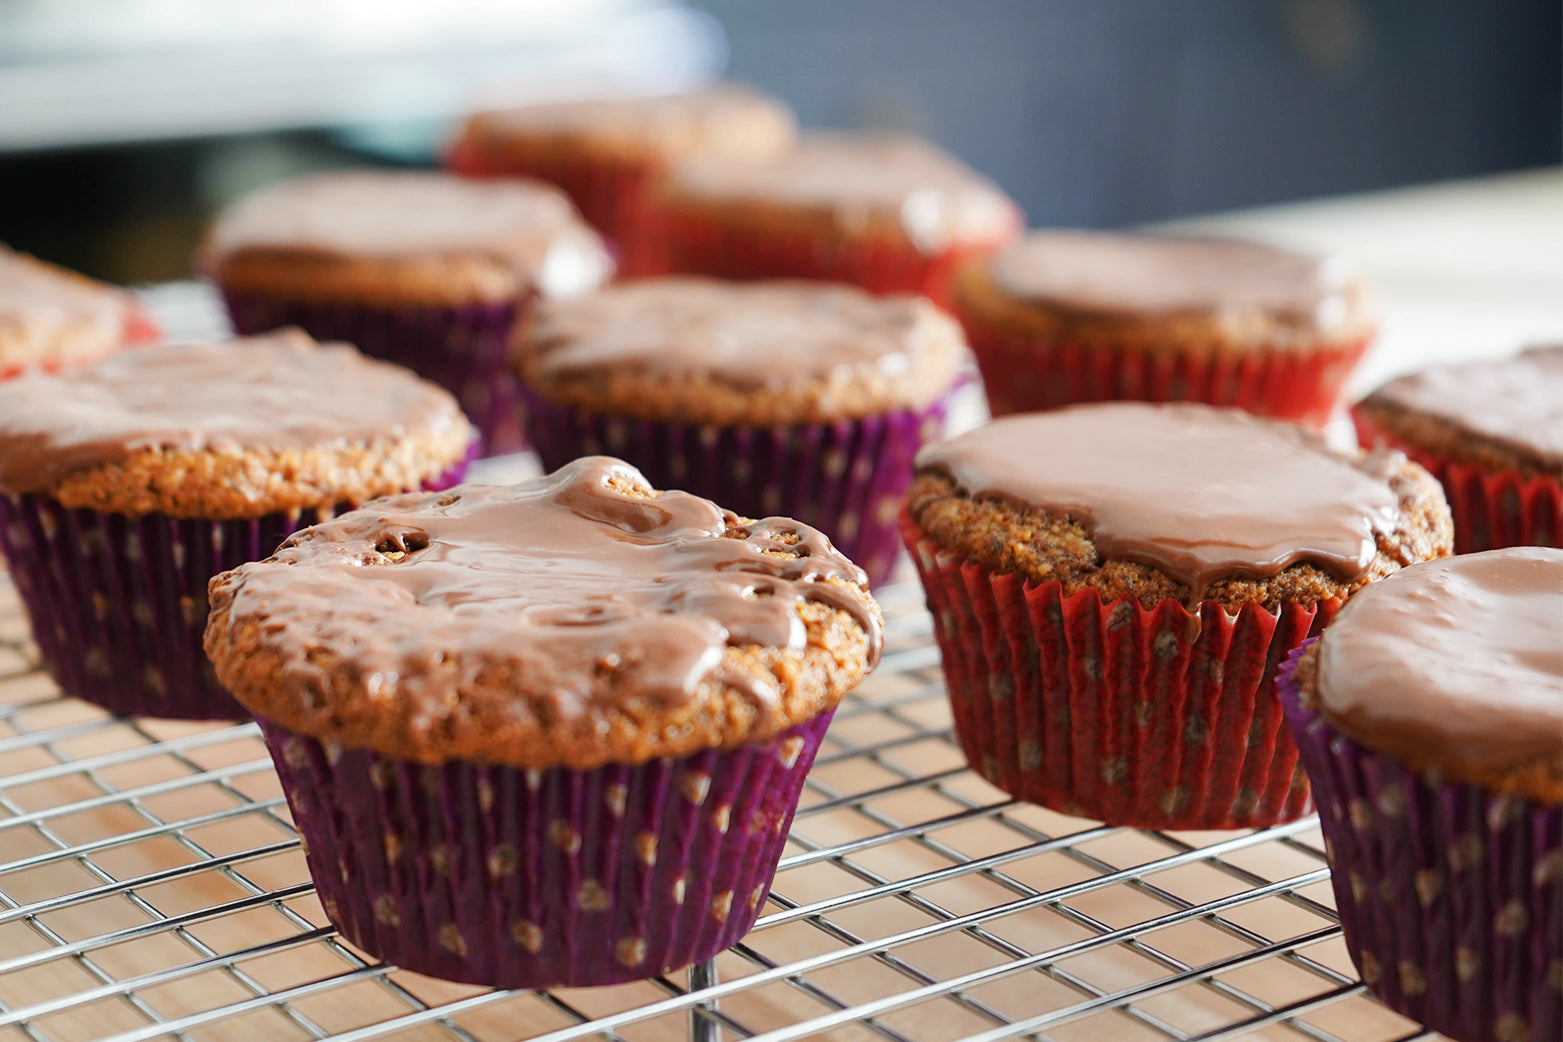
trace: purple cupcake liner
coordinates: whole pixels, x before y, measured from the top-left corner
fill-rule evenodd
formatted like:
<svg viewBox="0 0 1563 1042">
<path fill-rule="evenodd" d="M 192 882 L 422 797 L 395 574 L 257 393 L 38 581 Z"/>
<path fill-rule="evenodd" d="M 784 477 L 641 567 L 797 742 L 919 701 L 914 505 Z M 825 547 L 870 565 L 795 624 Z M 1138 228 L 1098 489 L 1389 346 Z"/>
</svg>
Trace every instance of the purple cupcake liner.
<svg viewBox="0 0 1563 1042">
<path fill-rule="evenodd" d="M 525 447 L 515 379 L 506 365 L 507 347 L 513 327 L 531 300 L 473 303 L 457 307 L 387 307 L 283 300 L 223 289 L 222 295 L 235 332 L 248 335 L 291 325 L 302 328 L 317 340 L 342 340 L 354 345 L 366 354 L 404 366 L 453 392 L 464 412 L 480 432 L 485 457 L 513 452 Z"/>
<path fill-rule="evenodd" d="M 656 488 L 686 490 L 748 517 L 789 516 L 821 531 L 877 585 L 889 578 L 900 551 L 899 510 L 912 478 L 917 449 L 942 431 L 951 393 L 946 394 L 924 409 L 895 411 L 832 423 L 721 427 L 613 417 L 551 402 L 523 384 L 521 390 L 529 437 L 547 472 L 580 457 L 601 454 L 616 456 L 637 467 Z"/>
<path fill-rule="evenodd" d="M 462 763 L 428 766 L 302 736 L 264 719 L 259 720 L 298 828 L 316 890 L 331 921 L 354 945 L 401 968 L 454 981 L 509 988 L 609 985 L 651 977 L 713 957 L 752 929 L 772 881 L 804 781 L 833 713 L 828 712 L 771 738 L 734 749 L 581 771 L 560 767 L 538 770 Z"/>
<path fill-rule="evenodd" d="M 195 719 L 247 719 L 249 714 L 220 686 L 201 646 L 208 612 L 207 583 L 217 573 L 270 555 L 287 536 L 336 512 L 330 509 L 271 513 L 257 518 L 218 521 L 151 514 L 139 517 L 66 507 L 47 495 L 0 495 L 0 547 L 27 612 L 42 664 L 64 693 L 91 702 L 119 715 Z M 424 487 L 436 492 L 459 482 L 470 462 L 470 456 Z"/>
<path fill-rule="evenodd" d="M 1563 808 L 1409 770 L 1398 759 L 1375 753 L 1332 728 L 1317 710 L 1303 706 L 1293 674 L 1307 643 L 1290 656 L 1278 679 L 1278 693 L 1312 782 L 1332 871 L 1332 882 L 1347 946 L 1364 982 L 1391 1009 L 1463 1042 L 1537 1042 L 1563 1037 Z"/>
</svg>

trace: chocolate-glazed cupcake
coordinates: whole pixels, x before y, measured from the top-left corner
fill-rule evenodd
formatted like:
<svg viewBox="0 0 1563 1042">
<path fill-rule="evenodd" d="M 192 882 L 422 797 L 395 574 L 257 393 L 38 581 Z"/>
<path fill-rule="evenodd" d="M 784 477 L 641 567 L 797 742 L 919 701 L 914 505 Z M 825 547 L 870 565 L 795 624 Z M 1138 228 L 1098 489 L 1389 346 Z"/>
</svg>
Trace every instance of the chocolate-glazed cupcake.
<svg viewBox="0 0 1563 1042">
<path fill-rule="evenodd" d="M 1075 403 L 1107 400 L 1196 401 L 1322 425 L 1335 407 L 1345 383 L 1375 333 L 1375 319 L 1364 289 L 1338 257 L 1312 256 L 1257 243 L 1227 239 L 1084 231 L 1034 231 L 987 261 L 971 265 L 956 279 L 955 310 L 968 330 L 995 415 L 1048 409 Z"/>
<path fill-rule="evenodd" d="M 1462 1042 L 1558 1039 L 1563 1032 L 1563 631 L 1563 550 L 1526 547 L 1466 555 L 1409 568 L 1355 598 L 1317 642 L 1294 655 L 1282 672 L 1278 691 L 1316 793 L 1342 929 L 1363 981 L 1390 1007 Z"/>
<path fill-rule="evenodd" d="M 1308 790 L 1273 694 L 1274 667 L 1358 590 L 1407 564 L 1449 553 L 1451 524 L 1437 482 L 1398 453 L 1342 454 L 1303 429 L 1209 406 L 1119 403 L 1008 417 L 921 451 L 903 531 L 926 589 L 962 747 L 977 772 L 1016 797 L 1110 823 L 1163 828 L 1255 828 L 1297 818 L 1309 809 Z"/>
<path fill-rule="evenodd" d="M 655 492 L 626 464 L 596 456 L 514 487 L 467 485 L 442 494 L 393 497 L 294 536 L 268 561 L 244 566 L 213 580 L 206 646 L 222 679 L 259 719 L 288 795 L 324 907 L 350 941 L 405 968 L 459 981 L 528 988 L 606 984 L 652 976 L 714 955 L 748 932 L 766 894 L 806 774 L 835 705 L 877 660 L 882 625 L 861 573 L 817 532 L 783 517 L 750 522 L 686 492 Z"/>
<path fill-rule="evenodd" d="M 1391 380 L 1356 405 L 1352 412 L 1362 444 L 1400 448 L 1432 472 L 1442 482 L 1454 516 L 1456 553 L 1466 553 L 1518 545 L 1563 546 L 1563 344 L 1533 348 L 1511 358 L 1433 367 Z"/>
<path fill-rule="evenodd" d="M 201 650 L 207 580 L 218 571 L 268 555 L 288 533 L 338 510 L 390 492 L 443 487 L 461 478 L 475 435 L 448 393 L 400 368 L 368 359 L 345 345 L 318 345 L 297 330 L 216 344 L 156 346 L 118 353 L 85 370 L 62 376 L 31 375 L 0 383 L 0 546 L 28 612 L 44 666 L 64 691 L 123 715 L 234 719 L 244 713 L 216 682 Z"/>
<path fill-rule="evenodd" d="M 652 217 L 651 199 L 670 165 L 699 157 L 755 162 L 777 156 L 792 146 L 796 135 L 795 118 L 784 102 L 751 87 L 728 83 L 692 92 L 662 96 L 606 98 L 532 105 L 474 115 L 464 124 L 446 160 L 454 171 L 473 177 L 533 177 L 556 184 L 569 194 L 588 221 L 613 239 L 620 250 L 621 271 L 630 276 L 660 275 L 667 264 Z"/>
<path fill-rule="evenodd" d="M 729 283 L 696 278 L 668 278 L 615 286 L 591 296 L 541 305 L 520 333 L 515 358 L 528 414 L 529 434 L 548 470 L 584 454 L 611 453 L 633 462 L 658 486 L 682 488 L 723 502 L 751 516 L 787 514 L 823 530 L 877 582 L 887 577 L 899 550 L 896 520 L 918 446 L 939 432 L 965 347 L 958 325 L 924 300 L 909 296 L 878 298 L 851 287 L 802 282 Z"/>
<path fill-rule="evenodd" d="M 736 279 L 803 278 L 851 283 L 876 293 L 918 293 L 947 306 L 954 270 L 966 260 L 997 250 L 1018 235 L 1024 223 L 1019 207 L 992 182 L 933 144 L 908 136 L 816 132 L 803 138 L 795 149 L 765 162 L 702 160 L 681 164 L 671 172 L 658 203 L 672 271 Z"/>
<path fill-rule="evenodd" d="M 0 380 L 28 372 L 61 372 L 85 366 L 124 346 L 155 340 L 159 334 L 154 323 L 129 293 L 14 251 L 0 244 Z"/>
<path fill-rule="evenodd" d="M 344 171 L 316 175 L 269 187 L 240 200 L 219 216 L 202 247 L 199 264 L 221 291 L 236 330 L 245 335 L 294 324 L 319 339 L 345 340 L 367 353 L 406 366 L 452 391 L 482 434 L 488 455 L 522 447 L 514 388 L 503 359 L 514 326 L 536 300 L 586 293 L 607 281 L 614 269 L 602 239 L 583 223 L 567 198 L 553 187 L 534 182 L 473 183 L 448 175 L 418 172 Z"/>
</svg>

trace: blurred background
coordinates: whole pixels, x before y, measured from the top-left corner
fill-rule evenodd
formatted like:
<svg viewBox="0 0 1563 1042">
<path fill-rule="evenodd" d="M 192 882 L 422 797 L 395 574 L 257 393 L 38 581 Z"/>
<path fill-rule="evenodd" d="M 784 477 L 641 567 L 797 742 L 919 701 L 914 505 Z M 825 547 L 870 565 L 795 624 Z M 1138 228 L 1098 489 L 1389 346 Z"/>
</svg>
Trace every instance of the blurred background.
<svg viewBox="0 0 1563 1042">
<path fill-rule="evenodd" d="M 723 75 L 753 82 L 792 103 L 805 124 L 910 129 L 939 141 L 1000 182 L 1025 208 L 1032 224 L 1119 226 L 1263 204 L 1556 164 L 1563 160 L 1563 5 L 1556 0 L 1222 0 L 1161 4 L 1135 0 L 794 0 L 779 5 L 727 0 L 268 0 L 0 0 L 0 241 L 103 278 L 132 283 L 183 277 L 204 221 L 220 205 L 254 186 L 309 169 L 348 164 L 431 165 L 458 115 L 476 106 L 591 92 L 608 84 L 655 92 L 689 87 Z"/>
</svg>

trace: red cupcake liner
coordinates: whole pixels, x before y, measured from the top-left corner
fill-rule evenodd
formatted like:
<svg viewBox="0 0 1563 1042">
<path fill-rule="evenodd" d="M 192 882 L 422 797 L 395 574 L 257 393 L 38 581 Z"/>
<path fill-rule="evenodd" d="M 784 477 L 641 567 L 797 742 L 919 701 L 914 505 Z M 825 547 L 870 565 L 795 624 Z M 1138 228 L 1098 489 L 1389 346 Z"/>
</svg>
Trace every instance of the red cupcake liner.
<svg viewBox="0 0 1563 1042">
<path fill-rule="evenodd" d="M 1352 958 L 1364 982 L 1391 1009 L 1463 1042 L 1536 1042 L 1563 1037 L 1563 808 L 1413 771 L 1394 758 L 1378 754 L 1331 727 L 1317 710 L 1303 705 L 1293 673 L 1304 649 L 1296 650 L 1281 670 L 1277 692 L 1315 790 L 1342 929 Z"/>
<path fill-rule="evenodd" d="M 1166 351 L 1122 350 L 1049 339 L 993 327 L 967 311 L 958 311 L 984 380 L 991 411 L 996 416 L 1052 409 L 1072 404 L 1103 401 L 1195 402 L 1240 408 L 1259 415 L 1302 422 L 1322 429 L 1340 401 L 1345 383 L 1370 345 L 1370 337 L 1345 345 L 1236 354 L 1217 350 L 1201 351 L 1180 345 Z"/>
<path fill-rule="evenodd" d="M 123 347 L 133 347 L 153 343 L 161 339 L 162 333 L 154 318 L 136 302 L 126 306 L 123 325 Z M 51 358 L 36 364 L 5 364 L 0 360 L 0 380 L 10 379 L 24 374 L 38 372 L 55 374 L 72 371 L 94 364 L 104 355 L 94 355 L 84 359 L 71 359 Z"/>
<path fill-rule="evenodd" d="M 1233 616 L 1209 599 L 1195 613 L 1171 598 L 1148 610 L 1131 597 L 1104 604 L 1095 589 L 1064 596 L 1059 582 L 1032 585 L 1016 574 L 997 574 L 939 547 L 905 516 L 902 533 L 924 586 L 952 705 L 956 735 L 973 770 L 1016 798 L 1112 824 L 1161 829 L 1255 828 L 1294 820 L 1310 811 L 1309 790 L 1273 692 L 1275 669 L 1287 652 L 1328 623 L 1337 606 L 1323 601 L 1316 610 L 1286 604 L 1278 614 L 1250 604 Z"/>
<path fill-rule="evenodd" d="M 663 275 L 667 269 L 666 255 L 657 231 L 651 199 L 661 174 L 658 166 L 625 160 L 617 161 L 551 152 L 539 152 L 526 156 L 508 154 L 502 159 L 483 155 L 465 142 L 457 142 L 445 156 L 445 166 L 453 172 L 471 178 L 522 177 L 538 179 L 553 184 L 569 195 L 585 220 L 610 239 L 616 248 L 617 273 L 626 279 Z"/>
<path fill-rule="evenodd" d="M 404 366 L 452 392 L 481 435 L 484 456 L 517 452 L 525 447 L 515 381 L 506 364 L 507 346 L 514 326 L 530 305 L 530 300 L 475 303 L 456 307 L 392 307 L 290 300 L 220 288 L 235 332 L 246 336 L 286 326 L 297 326 L 318 340 L 344 340 L 369 355 Z"/>
<path fill-rule="evenodd" d="M 0 547 L 28 615 L 42 665 L 65 694 L 86 700 L 119 715 L 191 719 L 246 719 L 249 715 L 218 682 L 201 646 L 208 612 L 207 585 L 212 575 L 270 555 L 289 534 L 332 515 L 334 510 L 272 513 L 251 519 L 217 521 L 152 514 L 140 517 L 65 507 L 49 496 L 0 494 Z M 424 487 L 433 492 L 456 484 L 465 472 L 469 459 Z"/>
<path fill-rule="evenodd" d="M 900 553 L 897 515 L 912 478 L 915 452 L 943 429 L 950 392 L 925 408 L 901 410 L 829 423 L 745 427 L 722 427 L 613 417 L 550 401 L 522 385 L 529 436 L 547 472 L 581 456 L 601 454 L 619 457 L 640 469 L 654 487 L 689 491 L 748 517 L 789 516 L 825 533 L 842 553 L 864 570 L 872 585 L 888 580 Z"/>
<path fill-rule="evenodd" d="M 804 229 L 753 228 L 730 225 L 717 216 L 666 208 L 657 217 L 666 245 L 669 271 L 738 280 L 790 278 L 844 282 L 879 295 L 904 293 L 919 294 L 949 309 L 954 273 L 971 259 L 991 254 L 1004 245 L 1008 238 L 950 248 L 927 255 L 910 244 L 879 237 L 825 237 Z"/>
<path fill-rule="evenodd" d="M 263 719 L 260 724 L 282 781 L 321 902 L 333 923 L 355 946 L 403 968 L 454 981 L 510 988 L 606 985 L 644 979 L 713 957 L 751 930 L 769 890 L 804 781 L 833 713 L 829 712 L 773 737 L 731 750 L 583 771 L 453 763 L 432 767 L 304 737 Z"/>
<path fill-rule="evenodd" d="M 1454 520 L 1454 553 L 1463 554 L 1516 546 L 1563 547 L 1563 485 L 1557 478 L 1544 475 L 1528 477 L 1515 471 L 1496 471 L 1477 463 L 1453 460 L 1407 444 L 1374 423 L 1358 408 L 1351 411 L 1360 444 L 1367 448 L 1389 447 L 1401 450 L 1441 482 Z"/>
</svg>

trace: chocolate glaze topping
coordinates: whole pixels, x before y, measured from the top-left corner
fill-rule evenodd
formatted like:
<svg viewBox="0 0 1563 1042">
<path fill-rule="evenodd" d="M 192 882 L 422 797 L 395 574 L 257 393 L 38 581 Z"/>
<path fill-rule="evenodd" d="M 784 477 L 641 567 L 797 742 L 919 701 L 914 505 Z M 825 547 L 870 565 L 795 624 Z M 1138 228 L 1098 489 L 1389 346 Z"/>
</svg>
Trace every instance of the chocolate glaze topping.
<svg viewBox="0 0 1563 1042">
<path fill-rule="evenodd" d="M 512 271 L 524 286 L 535 286 L 546 296 L 586 291 L 607 279 L 613 264 L 600 237 L 582 221 L 568 197 L 548 184 L 514 180 L 472 181 L 445 174 L 422 172 L 344 171 L 315 175 L 271 186 L 242 199 L 221 214 L 202 248 L 208 268 L 224 255 L 250 249 L 295 250 L 350 257 L 484 256 Z"/>
<path fill-rule="evenodd" d="M 1340 257 L 1318 257 L 1242 240 L 1067 230 L 1034 231 L 993 257 L 990 270 L 994 283 L 1007 294 L 1061 310 L 1104 315 L 1199 313 L 1222 315 L 1262 314 L 1295 325 L 1325 330 L 1339 323 L 1346 315 L 1349 274 Z"/>
<path fill-rule="evenodd" d="M 541 305 L 529 330 L 528 346 L 540 356 L 539 369 L 544 375 L 563 376 L 622 368 L 679 378 L 709 374 L 745 390 L 826 379 L 843 368 L 853 371 L 877 369 L 888 375 L 904 373 L 922 354 L 925 341 L 951 335 L 941 315 L 926 300 L 911 296 L 879 298 L 852 287 L 802 282 L 731 283 L 699 278 L 666 278 L 609 287 L 589 296 Z"/>
<path fill-rule="evenodd" d="M 1563 344 L 1533 348 L 1511 358 L 1433 367 L 1395 379 L 1373 393 L 1372 399 L 1408 410 L 1433 415 L 1472 434 L 1489 438 L 1529 455 L 1536 455 L 1549 466 L 1563 467 Z"/>
<path fill-rule="evenodd" d="M 826 211 L 845 227 L 856 229 L 874 222 L 898 223 L 914 246 L 927 253 L 937 252 L 953 242 L 1002 236 L 1021 226 L 1020 210 L 995 184 L 943 150 L 916 137 L 818 132 L 805 136 L 793 150 L 772 161 L 761 163 L 689 161 L 673 174 L 674 187 L 695 196 L 768 202 Z"/>
<path fill-rule="evenodd" d="M 285 674 L 308 690 L 328 690 L 327 670 L 357 668 L 371 689 L 392 684 L 404 699 L 444 699 L 471 687 L 478 670 L 508 667 L 515 689 L 545 702 L 556 720 L 644 701 L 662 708 L 689 700 L 706 679 L 742 690 L 767 719 L 780 711 L 777 688 L 766 679 L 731 671 L 722 662 L 726 647 L 749 645 L 803 651 L 806 632 L 796 609 L 807 601 L 846 611 L 868 636 L 870 665 L 878 658 L 882 629 L 865 595 L 865 575 L 814 529 L 781 517 L 746 523 L 707 500 L 679 491 L 650 496 L 640 472 L 610 457 L 587 457 L 543 478 L 513 486 L 464 485 L 444 493 L 395 496 L 296 534 L 267 562 L 249 564 L 213 582 L 213 607 L 228 598 L 234 618 L 259 623 L 286 659 Z"/>
<path fill-rule="evenodd" d="M 124 292 L 71 273 L 62 271 L 0 245 L 0 328 L 12 323 L 54 325 L 85 323 L 108 344 L 117 344 L 122 340 L 129 298 Z"/>
<path fill-rule="evenodd" d="M 21 493 L 47 490 L 74 470 L 122 461 L 140 450 L 164 448 L 185 452 L 287 451 L 367 443 L 416 431 L 439 432 L 466 423 L 450 393 L 402 368 L 365 357 L 347 344 L 317 344 L 301 331 L 290 330 L 214 344 L 164 345 L 117 353 L 87 369 L 61 376 L 28 375 L 0 383 L 0 492 Z"/>
<path fill-rule="evenodd" d="M 999 499 L 1072 519 L 1086 528 L 1101 555 L 1150 565 L 1188 586 L 1196 603 L 1210 583 L 1223 578 L 1270 578 L 1296 562 L 1310 562 L 1347 582 L 1362 576 L 1377 554 L 1376 535 L 1393 533 L 1400 515 L 1399 496 L 1390 476 L 1404 458 L 1399 452 L 1381 452 L 1354 458 L 1331 450 L 1318 436 L 1292 425 L 1257 418 L 1240 411 L 1190 404 L 1109 403 L 1007 417 L 919 451 L 917 469 L 944 472 L 970 497 Z"/>
<path fill-rule="evenodd" d="M 1429 766 L 1441 766 L 1461 776 L 1500 775 L 1545 757 L 1563 757 L 1563 550 L 1524 546 L 1415 564 L 1364 589 L 1343 610 L 1321 638 L 1315 692 L 1326 721 L 1375 751 Z"/>
</svg>

